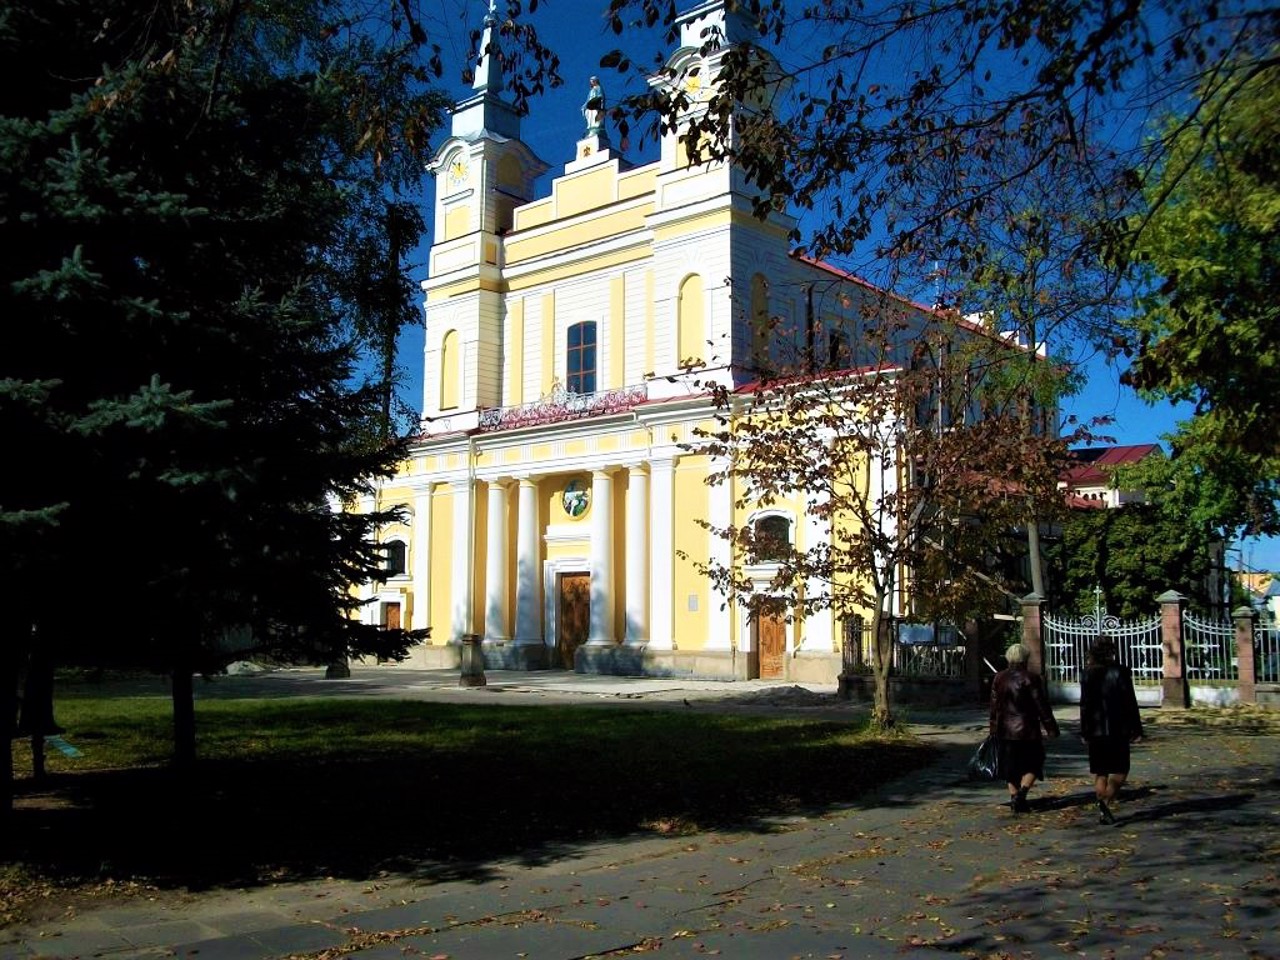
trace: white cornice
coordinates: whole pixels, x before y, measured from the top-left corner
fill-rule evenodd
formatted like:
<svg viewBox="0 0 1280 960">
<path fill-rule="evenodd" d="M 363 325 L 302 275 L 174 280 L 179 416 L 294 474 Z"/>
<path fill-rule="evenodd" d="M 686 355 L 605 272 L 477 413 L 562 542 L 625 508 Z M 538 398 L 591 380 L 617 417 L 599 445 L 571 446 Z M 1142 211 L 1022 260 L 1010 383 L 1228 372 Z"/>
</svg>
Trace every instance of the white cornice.
<svg viewBox="0 0 1280 960">
<path fill-rule="evenodd" d="M 506 266 L 504 275 L 509 283 L 546 271 L 568 266 L 592 258 L 633 249 L 642 251 L 636 261 L 650 259 L 653 242 L 652 232 L 646 228 L 619 234 L 604 240 L 593 241 L 555 252 L 521 260 Z"/>
</svg>

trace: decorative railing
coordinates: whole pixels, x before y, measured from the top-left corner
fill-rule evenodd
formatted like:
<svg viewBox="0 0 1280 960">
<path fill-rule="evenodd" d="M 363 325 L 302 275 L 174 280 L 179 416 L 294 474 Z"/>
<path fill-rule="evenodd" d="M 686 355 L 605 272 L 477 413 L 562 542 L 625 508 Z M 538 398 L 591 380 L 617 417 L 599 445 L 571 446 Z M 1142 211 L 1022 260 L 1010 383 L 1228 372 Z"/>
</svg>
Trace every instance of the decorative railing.
<svg viewBox="0 0 1280 960">
<path fill-rule="evenodd" d="M 966 649 L 954 627 L 907 623 L 895 620 L 885 626 L 893 631 L 891 675 L 902 677 L 965 678 Z M 846 674 L 869 673 L 873 655 L 871 625 L 858 616 L 846 622 L 842 647 L 843 669 Z"/>
<path fill-rule="evenodd" d="M 966 651 L 964 645 L 928 644 L 896 644 L 894 648 L 894 671 L 896 675 L 916 677 L 961 678 L 965 676 Z"/>
<path fill-rule="evenodd" d="M 479 417 L 480 430 L 501 430 L 563 422 L 595 416 L 625 412 L 647 399 L 647 385 L 641 384 L 617 389 L 584 394 L 572 393 L 557 385 L 549 394 L 536 401 L 526 404 L 481 410 Z"/>
</svg>

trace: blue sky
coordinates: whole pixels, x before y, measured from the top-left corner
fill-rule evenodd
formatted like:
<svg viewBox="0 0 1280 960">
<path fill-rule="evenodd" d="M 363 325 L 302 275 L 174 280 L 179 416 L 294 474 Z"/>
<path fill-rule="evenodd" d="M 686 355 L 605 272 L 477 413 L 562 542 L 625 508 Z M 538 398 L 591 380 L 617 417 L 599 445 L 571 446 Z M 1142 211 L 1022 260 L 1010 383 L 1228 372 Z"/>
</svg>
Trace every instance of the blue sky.
<svg viewBox="0 0 1280 960">
<path fill-rule="evenodd" d="M 654 33 L 646 37 L 616 37 L 595 14 L 606 7 L 605 0 L 541 0 L 531 22 L 560 58 L 564 85 L 535 99 L 523 124 L 523 139 L 551 168 L 545 180 L 563 172 L 564 164 L 573 158 L 575 144 L 584 127 L 580 110 L 592 74 L 600 76 L 611 102 L 624 92 L 622 76 L 599 68 L 599 57 L 625 42 L 636 63 L 649 63 L 662 45 Z M 1118 444 L 1158 443 L 1190 409 L 1166 403 L 1148 404 L 1119 382 L 1120 370 L 1099 358 L 1088 361 L 1086 388 L 1065 405 L 1064 412 L 1083 419 L 1109 415 L 1114 423 L 1102 430 Z M 439 17 L 428 24 L 433 40 L 441 44 L 446 73 L 442 81 L 443 88 L 459 99 L 471 92 L 461 79 L 468 49 L 468 31 L 479 27 L 488 5 L 486 0 L 438 0 Z M 403 398 L 416 409 L 421 410 L 423 329 L 406 330 L 399 343 L 399 359 L 408 375 Z M 1241 554 L 1231 556 L 1253 570 L 1280 570 L 1280 537 L 1241 544 Z M 651 143 L 640 144 L 633 139 L 624 155 L 635 163 L 656 159 L 656 146 Z M 425 279 L 425 255 L 419 255 L 413 273 L 416 280 Z M 430 220 L 433 198 L 429 183 L 423 201 Z M 679 3 L 681 10 L 691 6 L 692 0 Z M 446 129 L 438 137 L 442 141 L 448 134 Z"/>
</svg>

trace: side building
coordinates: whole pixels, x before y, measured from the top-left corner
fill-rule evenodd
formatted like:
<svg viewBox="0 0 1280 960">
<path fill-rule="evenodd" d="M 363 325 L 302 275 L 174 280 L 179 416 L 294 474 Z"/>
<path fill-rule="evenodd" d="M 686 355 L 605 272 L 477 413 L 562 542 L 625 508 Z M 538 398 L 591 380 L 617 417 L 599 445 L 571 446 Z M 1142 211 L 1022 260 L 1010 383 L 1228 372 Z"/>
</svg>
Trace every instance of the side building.
<svg viewBox="0 0 1280 960">
<path fill-rule="evenodd" d="M 521 139 L 521 120 L 505 98 L 491 22 L 472 96 L 456 105 L 450 135 L 436 153 L 435 241 L 429 254 L 422 433 L 400 475 L 378 489 L 378 506 L 403 505 L 409 520 L 383 532 L 393 577 L 368 591 L 370 622 L 432 630 L 409 662 L 420 667 L 454 666 L 463 637 L 481 637 L 486 665 L 514 669 L 571 668 L 588 672 L 739 678 L 772 677 L 834 682 L 840 670 L 839 625 L 824 615 L 788 622 L 728 600 L 685 557 L 729 561 L 729 546 L 702 526 L 757 525 L 802 547 L 831 538 L 827 524 L 806 514 L 801 496 L 760 510 L 737 507 L 734 484 L 707 485 L 718 465 L 696 451 L 695 429 L 714 423 L 713 388 L 741 389 L 799 341 L 827 367 L 851 367 L 858 329 L 884 294 L 844 273 L 789 254 L 790 217 L 777 213 L 762 221 L 753 214 L 753 191 L 740 170 L 724 161 L 691 162 L 678 130 L 665 134 L 657 162 L 633 167 L 614 151 L 587 103 L 585 133 L 546 196 L 533 196 L 534 183 L 548 168 Z M 682 85 L 696 116 L 721 53 L 701 54 L 708 30 L 718 30 L 728 46 L 754 34 L 721 0 L 710 0 L 681 16 L 681 43 L 662 82 Z M 921 320 L 926 308 L 894 300 L 903 315 Z M 763 586 L 775 571 L 761 567 L 758 579 Z"/>
</svg>

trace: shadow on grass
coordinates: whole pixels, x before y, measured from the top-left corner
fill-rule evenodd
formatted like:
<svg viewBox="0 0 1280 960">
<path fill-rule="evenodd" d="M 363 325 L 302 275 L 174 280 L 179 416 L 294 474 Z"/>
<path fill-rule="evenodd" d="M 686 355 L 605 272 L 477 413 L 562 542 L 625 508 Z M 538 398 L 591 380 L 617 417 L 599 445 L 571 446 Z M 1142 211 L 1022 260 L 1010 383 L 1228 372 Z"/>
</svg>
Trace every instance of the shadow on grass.
<svg viewBox="0 0 1280 960">
<path fill-rule="evenodd" d="M 383 871 L 483 877 L 485 862 L 497 859 L 547 860 L 582 842 L 642 833 L 680 833 L 713 827 L 762 828 L 763 818 L 831 804 L 846 803 L 932 759 L 934 751 L 914 740 L 866 738 L 848 722 L 712 714 L 549 707 L 485 707 L 391 701 L 235 702 L 201 706 L 199 720 L 202 761 L 185 778 L 160 765 L 56 774 L 36 793 L 29 780 L 20 780 L 11 861 L 56 877 L 137 879 L 162 885 L 199 887 L 327 876 L 365 878 Z M 105 707 L 101 719 L 80 718 L 69 735 L 99 745 L 119 735 Z M 154 758 L 157 748 L 143 718 L 134 716 L 129 733 L 140 738 L 139 756 Z M 161 702 L 153 708 L 162 746 L 166 720 Z"/>
</svg>

